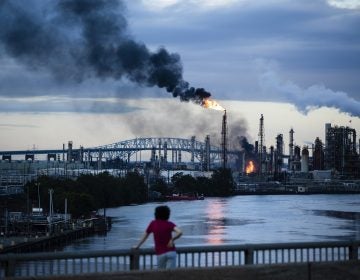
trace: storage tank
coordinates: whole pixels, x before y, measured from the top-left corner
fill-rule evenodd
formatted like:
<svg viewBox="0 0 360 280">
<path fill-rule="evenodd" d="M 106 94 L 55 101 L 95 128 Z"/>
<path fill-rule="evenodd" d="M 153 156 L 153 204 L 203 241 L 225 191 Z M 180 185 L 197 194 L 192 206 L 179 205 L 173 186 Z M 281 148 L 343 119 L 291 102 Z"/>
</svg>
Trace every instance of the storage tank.
<svg viewBox="0 0 360 280">
<path fill-rule="evenodd" d="M 302 150 L 301 161 L 301 172 L 303 172 L 307 173 L 309 170 L 309 154 L 308 147 L 304 146 Z"/>
</svg>

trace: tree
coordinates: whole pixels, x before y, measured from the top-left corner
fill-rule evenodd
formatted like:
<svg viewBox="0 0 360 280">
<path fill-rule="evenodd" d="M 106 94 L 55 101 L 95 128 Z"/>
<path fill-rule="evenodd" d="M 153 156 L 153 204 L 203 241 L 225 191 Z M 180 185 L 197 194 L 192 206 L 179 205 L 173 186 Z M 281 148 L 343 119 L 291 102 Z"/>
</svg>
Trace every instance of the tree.
<svg viewBox="0 0 360 280">
<path fill-rule="evenodd" d="M 171 178 L 171 181 L 174 187 L 176 185 L 178 180 L 179 180 L 184 176 L 183 172 L 179 172 L 175 173 Z"/>
<path fill-rule="evenodd" d="M 234 193 L 235 185 L 232 175 L 231 170 L 226 168 L 221 168 L 214 171 L 211 180 L 211 187 L 212 195 L 217 196 L 229 196 L 233 194 Z"/>
<path fill-rule="evenodd" d="M 146 201 L 148 196 L 148 191 L 147 186 L 144 181 L 144 177 L 142 176 L 137 172 L 128 172 L 126 176 L 123 180 L 124 187 L 126 198 L 126 203 L 142 203 Z"/>
<path fill-rule="evenodd" d="M 196 188 L 199 195 L 202 194 L 206 195 L 204 196 L 209 196 L 211 192 L 211 180 L 209 178 L 205 177 L 197 177 L 196 180 Z"/>
<path fill-rule="evenodd" d="M 86 216 L 92 211 L 96 210 L 93 196 L 89 194 L 83 193 L 69 192 L 64 195 L 67 197 L 68 201 L 68 205 L 69 209 L 68 212 L 71 213 L 72 217 L 77 218 L 77 217 Z"/>
<path fill-rule="evenodd" d="M 163 195 L 169 194 L 168 193 L 168 187 L 166 183 L 163 178 L 157 178 L 153 184 L 151 185 L 150 190 L 153 191 L 161 193 Z"/>
<path fill-rule="evenodd" d="M 196 180 L 193 176 L 189 175 L 184 175 L 180 177 L 175 181 L 174 188 L 180 192 L 181 193 L 197 192 L 196 185 Z"/>
</svg>

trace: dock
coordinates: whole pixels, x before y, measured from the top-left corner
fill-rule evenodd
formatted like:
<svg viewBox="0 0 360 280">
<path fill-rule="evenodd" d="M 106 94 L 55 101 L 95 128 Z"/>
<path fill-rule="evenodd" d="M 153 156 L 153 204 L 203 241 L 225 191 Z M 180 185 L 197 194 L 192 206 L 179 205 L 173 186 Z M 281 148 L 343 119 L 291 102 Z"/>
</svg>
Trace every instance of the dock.
<svg viewBox="0 0 360 280">
<path fill-rule="evenodd" d="M 67 229 L 61 229 L 60 231 L 52 233 L 47 232 L 46 234 L 42 235 L 29 236 L 23 235 L 0 237 L 0 254 L 13 253 L 26 253 L 44 251 L 50 251 L 63 246 L 72 242 L 72 241 L 96 234 L 101 233 L 106 233 L 111 223 L 110 218 L 95 218 L 87 219 L 72 225 Z"/>
</svg>

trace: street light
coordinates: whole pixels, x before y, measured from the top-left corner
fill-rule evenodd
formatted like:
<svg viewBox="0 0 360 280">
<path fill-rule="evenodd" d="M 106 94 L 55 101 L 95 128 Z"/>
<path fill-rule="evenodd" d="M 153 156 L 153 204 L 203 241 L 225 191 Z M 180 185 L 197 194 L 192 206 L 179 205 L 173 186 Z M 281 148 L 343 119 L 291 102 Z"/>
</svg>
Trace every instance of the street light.
<svg viewBox="0 0 360 280">
<path fill-rule="evenodd" d="M 40 212 L 41 207 L 40 198 L 40 193 L 39 189 L 40 183 L 37 182 L 36 185 L 37 185 L 38 199 L 38 211 Z"/>
<path fill-rule="evenodd" d="M 53 208 L 53 194 L 54 190 L 52 188 L 48 190 L 49 194 L 49 215 L 48 219 L 49 225 L 49 231 L 51 234 L 52 230 L 52 224 Z"/>
</svg>

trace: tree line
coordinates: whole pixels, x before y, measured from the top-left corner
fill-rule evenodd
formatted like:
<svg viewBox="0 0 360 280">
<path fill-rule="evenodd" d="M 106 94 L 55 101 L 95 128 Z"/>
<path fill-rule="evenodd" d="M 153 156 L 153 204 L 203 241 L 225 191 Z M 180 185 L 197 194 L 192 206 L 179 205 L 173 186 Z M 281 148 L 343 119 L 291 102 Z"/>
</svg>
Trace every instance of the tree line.
<svg viewBox="0 0 360 280">
<path fill-rule="evenodd" d="M 46 176 L 39 177 L 37 181 L 29 182 L 25 187 L 25 193 L 27 197 L 27 207 L 40 207 L 48 211 L 50 198 L 49 190 L 53 188 L 53 207 L 56 212 L 64 213 L 65 209 L 65 199 L 67 202 L 67 211 L 75 218 L 83 216 L 87 216 L 93 211 L 104 208 L 116 207 L 124 205 L 147 203 L 151 192 L 156 192 L 160 195 L 159 200 L 173 192 L 182 193 L 195 193 L 202 194 L 206 196 L 228 196 L 233 194 L 234 184 L 230 169 L 219 169 L 214 171 L 211 178 L 201 177 L 196 178 L 179 172 L 173 176 L 170 184 L 168 184 L 160 177 L 152 181 L 148 186 L 145 182 L 145 177 L 137 172 L 128 172 L 125 177 L 115 177 L 106 172 L 95 175 L 89 174 L 81 175 L 76 179 L 57 178 Z"/>
<path fill-rule="evenodd" d="M 171 178 L 171 182 L 170 186 L 161 178 L 159 178 L 151 185 L 150 190 L 159 192 L 164 196 L 173 193 L 193 193 L 202 194 L 206 196 L 218 197 L 229 196 L 233 194 L 235 185 L 232 174 L 230 169 L 218 169 L 213 171 L 211 178 L 203 177 L 194 177 L 190 175 L 185 175 L 181 172 L 177 173 Z"/>
</svg>

